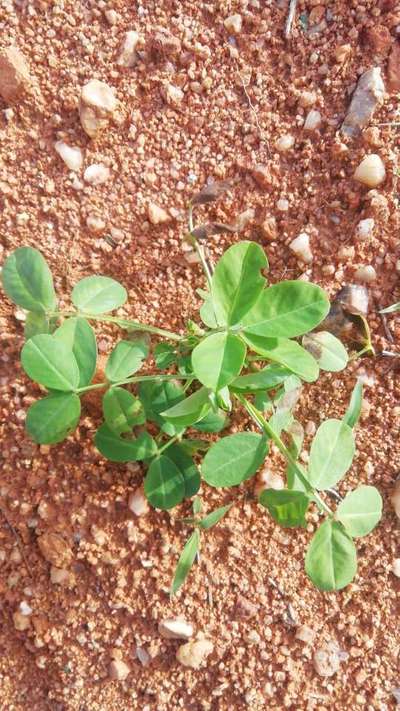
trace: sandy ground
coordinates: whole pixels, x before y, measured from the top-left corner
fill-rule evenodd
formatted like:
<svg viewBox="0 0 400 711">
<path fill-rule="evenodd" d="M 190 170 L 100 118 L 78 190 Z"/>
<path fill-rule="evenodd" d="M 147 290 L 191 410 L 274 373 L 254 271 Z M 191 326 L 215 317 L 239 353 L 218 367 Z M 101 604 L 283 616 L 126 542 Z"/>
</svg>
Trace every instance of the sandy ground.
<svg viewBox="0 0 400 711">
<path fill-rule="evenodd" d="M 122 314 L 181 331 L 188 316 L 198 318 L 196 288 L 205 284 L 198 265 L 188 265 L 184 257 L 185 205 L 195 189 L 210 179 L 235 178 L 234 188 L 208 215 L 213 219 L 231 223 L 248 208 L 254 211 L 241 235 L 219 237 L 210 245 L 214 258 L 241 236 L 261 242 L 269 254 L 271 282 L 304 274 L 333 294 L 363 265 L 373 265 L 377 276 L 371 285 L 370 323 L 377 352 L 396 349 L 400 322 L 390 316 L 386 334 L 376 308 L 399 300 L 399 229 L 397 184 L 398 94 L 388 91 L 384 104 L 373 116 L 374 131 L 346 143 L 337 133 L 359 74 L 370 66 L 381 66 L 386 81 L 387 60 L 400 26 L 400 6 L 393 0 L 301 1 L 289 44 L 282 39 L 288 5 L 272 0 L 198 2 L 164 0 L 97 2 L 2 0 L 0 7 L 0 49 L 15 42 L 29 64 L 34 87 L 9 106 L 0 99 L 0 233 L 4 257 L 17 246 L 29 244 L 42 250 L 54 271 L 57 289 L 67 305 L 72 285 L 85 274 L 100 273 L 118 278 L 129 290 L 129 305 Z M 0 581 L 1 603 L 0 708 L 9 711 L 191 711 L 284 709 L 382 711 L 396 707 L 392 689 L 399 687 L 398 581 L 391 568 L 398 555 L 398 523 L 388 499 L 398 472 L 400 408 L 397 360 L 379 357 L 355 362 L 342 374 L 324 375 L 320 384 L 305 388 L 296 416 L 305 424 L 343 413 L 357 374 L 365 373 L 367 403 L 357 435 L 357 457 L 340 491 L 362 482 L 376 485 L 385 498 L 384 517 L 376 531 L 358 543 L 359 573 L 354 583 L 338 594 L 322 594 L 312 587 L 304 574 L 303 558 L 310 531 L 285 531 L 277 527 L 251 498 L 244 498 L 205 539 L 201 561 L 181 593 L 170 603 L 168 590 L 174 566 L 188 531 L 178 520 L 183 510 L 135 517 L 127 508 L 128 495 L 142 480 L 141 468 L 104 462 L 91 443 L 100 414 L 89 408 L 75 435 L 53 449 L 35 446 L 24 435 L 24 413 L 39 391 L 22 373 L 17 357 L 23 341 L 21 314 L 3 299 L 1 318 L 1 470 Z M 113 86 L 119 103 L 115 118 L 97 139 L 91 141 L 82 129 L 77 110 L 81 86 L 94 77 Z M 180 642 L 160 639 L 158 621 L 181 615 L 214 644 L 214 650 L 200 670 L 186 670 L 174 658 Z M 50 566 L 39 550 L 37 537 L 46 532 L 62 534 L 73 554 L 68 579 L 61 586 L 50 581 Z M 100 186 L 84 184 L 81 172 L 71 174 L 53 148 L 59 139 L 81 148 L 85 167 L 100 162 L 110 167 L 110 178 Z M 387 180 L 372 194 L 351 178 L 358 163 L 369 152 L 379 153 L 386 166 Z M 339 671 L 330 678 L 316 674 L 312 653 L 331 639 L 343 653 Z M 117 65 L 121 45 L 127 30 L 137 30 L 142 40 L 141 55 L 131 69 Z M 309 267 L 299 264 L 287 245 L 304 228 L 309 232 L 314 259 Z M 302 127 L 309 109 L 303 92 L 315 92 L 313 108 L 321 112 L 322 128 L 309 135 Z M 109 681 L 109 662 L 120 657 L 132 670 L 124 682 Z M 147 221 L 150 201 L 170 212 L 170 221 L 155 227 Z M 356 238 L 356 225 L 366 216 L 375 218 L 375 234 L 366 242 Z M 24 600 L 32 609 L 27 630 L 15 629 L 13 615 Z M 224 27 L 224 19 L 236 13 L 242 15 L 242 30 L 234 37 Z M 209 508 L 229 501 L 229 495 L 207 490 L 203 494 Z M 101 353 L 108 352 L 117 331 L 98 330 Z M 275 141 L 286 132 L 295 137 L 294 147 L 279 154 Z M 183 90 L 178 103 L 167 102 L 168 84 Z M 295 638 L 300 625 L 314 632 L 309 644 Z M 176 39 L 161 47 L 156 35 L 164 29 Z M 138 646 L 148 651 L 149 663 L 144 667 L 135 655 Z M 252 617 L 243 617 L 243 598 L 255 606 Z M 96 233 L 86 219 L 93 215 L 100 219 Z M 345 58 L 336 59 L 342 45 L 349 45 Z M 256 166 L 267 166 L 260 179 Z"/>
</svg>

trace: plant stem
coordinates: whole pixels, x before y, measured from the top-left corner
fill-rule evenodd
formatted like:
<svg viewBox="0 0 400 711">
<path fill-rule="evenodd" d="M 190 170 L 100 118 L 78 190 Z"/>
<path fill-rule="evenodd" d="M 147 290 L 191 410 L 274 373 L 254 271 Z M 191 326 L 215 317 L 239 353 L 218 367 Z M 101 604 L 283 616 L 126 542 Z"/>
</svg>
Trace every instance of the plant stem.
<svg viewBox="0 0 400 711">
<path fill-rule="evenodd" d="M 192 378 L 192 376 L 184 376 L 172 374 L 173 375 L 152 375 L 136 376 L 120 381 L 111 383 L 107 381 L 87 386 L 80 388 L 75 391 L 78 395 L 88 391 L 101 388 L 108 387 L 115 387 L 123 385 L 132 383 L 136 383 L 146 381 L 157 381 L 180 380 L 187 380 Z"/>
<path fill-rule="evenodd" d="M 159 455 L 165 450 L 177 441 L 180 437 L 180 435 L 176 435 L 173 437 L 161 447 L 158 450 L 158 455 Z"/>
<path fill-rule="evenodd" d="M 170 331 L 153 326 L 134 321 L 106 315 L 96 315 L 88 313 L 55 311 L 49 311 L 47 315 L 54 316 L 60 316 L 69 317 L 78 315 L 89 320 L 104 322 L 114 323 L 124 328 L 130 328 L 134 330 L 142 331 L 152 333 L 156 335 L 159 335 L 171 340 L 180 341 L 185 337 Z"/>
<path fill-rule="evenodd" d="M 277 446 L 279 450 L 295 470 L 297 475 L 307 492 L 311 493 L 325 512 L 331 517 L 334 514 L 324 501 L 307 480 L 301 468 L 291 454 L 281 439 L 265 419 L 260 411 L 256 408 L 243 396 L 239 394 L 235 394 L 236 398 L 240 401 L 255 422 L 274 442 Z"/>
<path fill-rule="evenodd" d="M 194 230 L 193 215 L 193 209 L 192 205 L 189 205 L 188 212 L 188 217 L 190 234 L 190 238 L 193 245 L 199 257 L 205 274 L 207 279 L 210 290 L 211 290 L 211 286 L 212 276 L 205 256 L 204 249 L 198 242 L 196 238 L 191 234 Z"/>
</svg>

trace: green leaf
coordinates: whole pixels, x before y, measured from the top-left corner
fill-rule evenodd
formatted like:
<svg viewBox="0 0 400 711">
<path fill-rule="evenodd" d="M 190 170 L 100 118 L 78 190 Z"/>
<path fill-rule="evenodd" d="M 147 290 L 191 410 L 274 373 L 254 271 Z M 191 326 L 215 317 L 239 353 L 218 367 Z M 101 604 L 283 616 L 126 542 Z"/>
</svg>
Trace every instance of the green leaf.
<svg viewBox="0 0 400 711">
<path fill-rule="evenodd" d="M 224 333 L 220 332 L 209 336 L 199 343 L 194 349 L 192 353 L 192 364 L 194 373 L 197 379 L 204 385 L 215 391 L 219 390 L 230 383 L 240 372 L 243 366 L 246 353 L 246 347 L 242 340 L 237 336 L 230 333 Z"/>
<path fill-rule="evenodd" d="M 245 315 L 254 305 L 266 283 L 265 278 L 261 276 L 260 270 L 269 266 L 263 250 L 257 243 L 246 241 L 241 241 L 228 249 L 217 263 L 212 279 L 212 299 L 217 322 L 221 325 L 234 325 L 241 321 Z"/>
<path fill-rule="evenodd" d="M 167 421 L 160 414 L 165 410 L 170 408 L 185 398 L 185 394 L 180 382 L 173 380 L 166 381 L 143 381 L 139 386 L 139 395 L 144 407 L 147 419 L 161 426 Z"/>
<path fill-rule="evenodd" d="M 103 397 L 103 412 L 106 424 L 118 436 L 122 434 L 131 432 L 132 428 L 145 422 L 145 418 L 142 403 L 128 391 L 120 387 L 112 387 L 106 391 Z"/>
<path fill-rule="evenodd" d="M 318 429 L 311 446 L 309 463 L 308 480 L 317 490 L 323 490 L 334 486 L 342 477 L 350 467 L 355 453 L 355 446 L 353 433 L 350 427 L 339 420 L 335 419 L 328 419 L 322 423 Z"/>
<path fill-rule="evenodd" d="M 355 545 L 340 522 L 326 520 L 318 529 L 314 535 L 308 548 L 305 560 L 305 566 L 307 574 L 319 590 L 329 591 L 342 589 L 352 581 L 357 571 L 357 561 Z"/>
<path fill-rule="evenodd" d="M 229 423 L 229 419 L 223 410 L 219 409 L 218 408 L 217 412 L 210 412 L 200 421 L 193 425 L 194 429 L 195 429 L 201 432 L 210 433 L 215 433 L 219 432 L 225 428 Z"/>
<path fill-rule="evenodd" d="M 268 510 L 274 520 L 279 524 L 284 527 L 290 528 L 300 526 L 305 527 L 306 523 L 305 516 L 310 500 L 302 491 L 266 489 L 261 494 L 258 501 Z"/>
<path fill-rule="evenodd" d="M 73 289 L 71 297 L 74 305 L 80 311 L 96 315 L 106 313 L 118 308 L 126 302 L 127 298 L 127 293 L 124 287 L 112 278 L 101 276 L 89 276 L 79 281 Z"/>
<path fill-rule="evenodd" d="M 188 454 L 191 456 L 199 452 L 207 451 L 210 445 L 210 442 L 206 440 L 190 438 L 184 438 L 180 443 L 181 448 Z"/>
<path fill-rule="evenodd" d="M 358 421 L 361 413 L 362 408 L 363 392 L 363 386 L 362 381 L 358 379 L 352 393 L 350 401 L 349 406 L 344 416 L 343 421 L 347 425 L 352 428 L 354 428 Z"/>
<path fill-rule="evenodd" d="M 118 462 L 125 462 L 146 460 L 157 454 L 157 447 L 153 438 L 146 432 L 141 433 L 136 439 L 125 439 L 116 435 L 106 424 L 102 424 L 99 428 L 96 433 L 94 441 L 95 445 L 102 455 L 111 461 Z"/>
<path fill-rule="evenodd" d="M 163 370 L 166 369 L 171 365 L 176 362 L 176 352 L 175 347 L 167 343 L 158 343 L 155 347 L 154 352 L 154 356 L 156 367 Z"/>
<path fill-rule="evenodd" d="M 26 341 L 33 337 L 37 335 L 44 334 L 51 334 L 51 329 L 50 320 L 44 313 L 36 312 L 29 312 L 27 315 L 24 328 L 24 334 Z"/>
<path fill-rule="evenodd" d="M 79 387 L 84 387 L 90 383 L 96 369 L 97 353 L 96 337 L 94 331 L 88 322 L 83 317 L 73 317 L 65 320 L 59 328 L 54 333 L 54 337 L 65 344 L 73 353 L 77 362 L 80 376 L 79 379 Z"/>
<path fill-rule="evenodd" d="M 198 492 L 201 483 L 199 471 L 192 458 L 181 444 L 173 444 L 165 452 L 165 456 L 171 459 L 182 475 L 184 482 L 185 493 L 184 494 L 185 498 L 189 498 L 193 496 Z"/>
<path fill-rule="evenodd" d="M 24 346 L 21 353 L 21 362 L 24 369 L 29 377 L 47 388 L 62 391 L 71 391 L 78 388 L 80 375 L 77 362 L 71 349 L 52 335 L 44 334 L 40 334 L 29 340 Z"/>
<path fill-rule="evenodd" d="M 202 511 L 202 502 L 200 497 L 196 496 L 193 501 L 192 503 L 192 507 L 193 513 L 195 516 L 201 513 Z"/>
<path fill-rule="evenodd" d="M 348 355 L 346 350 L 341 341 L 328 331 L 321 331 L 303 336 L 302 343 L 303 347 L 315 358 L 322 370 L 333 372 L 337 372 L 343 370 L 346 366 L 348 362 Z"/>
<path fill-rule="evenodd" d="M 234 503 L 229 504 L 221 507 L 215 510 L 206 516 L 198 522 L 199 527 L 204 530 L 208 530 L 219 522 L 225 515 L 229 511 L 233 504 Z"/>
<path fill-rule="evenodd" d="M 399 311 L 400 311 L 400 302 L 397 302 L 386 308 L 380 311 L 379 313 L 387 314 L 388 313 L 393 313 Z"/>
<path fill-rule="evenodd" d="M 144 481 L 144 488 L 145 494 L 148 500 L 154 508 L 165 510 L 172 508 L 181 502 L 185 495 L 185 485 L 183 477 L 178 468 L 171 459 L 166 456 L 162 455 L 153 460 L 149 468 Z"/>
<path fill-rule="evenodd" d="M 29 311 L 42 312 L 55 309 L 56 299 L 51 272 L 46 261 L 38 250 L 30 247 L 22 247 L 15 250 L 6 260 L 2 269 L 1 276 L 4 290 L 9 297 L 16 304 Z"/>
<path fill-rule="evenodd" d="M 177 565 L 171 588 L 171 596 L 175 595 L 176 593 L 185 581 L 195 560 L 200 544 L 200 534 L 198 530 L 195 530 L 188 540 L 183 549 Z"/>
<path fill-rule="evenodd" d="M 26 428 L 27 432 L 34 441 L 40 444 L 55 444 L 65 439 L 76 427 L 79 421 L 81 409 L 81 405 L 79 397 L 72 393 L 55 393 L 36 402 L 28 408 L 26 420 Z"/>
<path fill-rule="evenodd" d="M 242 336 L 251 349 L 265 358 L 278 363 L 297 375 L 303 380 L 307 382 L 313 382 L 318 378 L 319 372 L 318 362 L 303 348 L 297 342 L 284 338 L 267 338 L 247 333 L 247 330 Z"/>
<path fill-rule="evenodd" d="M 345 527 L 348 533 L 353 537 L 359 537 L 364 536 L 371 532 L 381 518 L 382 514 L 382 497 L 376 488 L 372 486 L 363 485 L 348 493 L 344 499 L 339 505 L 336 511 L 336 517 Z"/>
<path fill-rule="evenodd" d="M 328 296 L 319 286 L 296 280 L 291 281 L 284 281 L 269 287 L 263 291 L 253 308 L 246 315 L 242 321 L 245 328 L 246 333 L 265 337 L 278 338 L 282 337 L 287 338 L 296 337 L 308 332 L 317 326 L 326 316 L 330 307 Z"/>
<path fill-rule="evenodd" d="M 147 356 L 148 352 L 147 344 L 141 340 L 130 341 L 126 340 L 121 340 L 115 347 L 111 353 L 107 361 L 105 371 L 107 379 L 111 382 L 115 382 L 122 381 L 131 376 L 141 368 L 143 361 Z"/>
<path fill-rule="evenodd" d="M 264 390 L 273 389 L 284 382 L 290 375 L 291 371 L 284 367 L 278 364 L 272 364 L 259 371 L 240 376 L 233 381 L 230 385 L 230 389 L 236 392 L 255 392 Z"/>
<path fill-rule="evenodd" d="M 225 487 L 235 486 L 248 479 L 256 472 L 263 462 L 268 450 L 268 441 L 261 435 L 250 432 L 241 432 L 223 438 L 213 444 L 204 458 L 202 468 L 202 476 L 209 485 L 220 488 Z"/>
<path fill-rule="evenodd" d="M 217 329 L 218 325 L 215 314 L 211 294 L 202 290 L 198 290 L 204 301 L 200 308 L 200 315 L 201 319 L 205 325 L 212 329 Z"/>
<path fill-rule="evenodd" d="M 207 414 L 211 407 L 207 388 L 203 387 L 175 405 L 171 408 L 169 408 L 161 413 L 162 417 L 176 425 L 189 426 L 199 421 Z"/>
<path fill-rule="evenodd" d="M 299 477 L 294 466 L 288 463 L 286 474 L 287 478 L 287 483 L 288 489 L 293 490 L 305 492 L 307 491 L 305 486 Z M 303 474 L 306 481 L 308 478 L 307 472 L 303 466 L 298 463 L 297 464 Z"/>
</svg>

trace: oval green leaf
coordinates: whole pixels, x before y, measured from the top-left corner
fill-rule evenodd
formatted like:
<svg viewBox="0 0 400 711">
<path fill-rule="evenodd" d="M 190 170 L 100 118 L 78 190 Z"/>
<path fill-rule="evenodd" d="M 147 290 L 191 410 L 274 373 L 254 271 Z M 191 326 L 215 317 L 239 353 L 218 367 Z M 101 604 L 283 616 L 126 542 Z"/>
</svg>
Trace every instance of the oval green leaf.
<svg viewBox="0 0 400 711">
<path fill-rule="evenodd" d="M 208 530 L 219 522 L 225 515 L 229 511 L 233 504 L 234 503 L 229 504 L 221 507 L 213 511 L 206 516 L 198 522 L 199 527 L 204 530 Z"/>
<path fill-rule="evenodd" d="M 261 435 L 250 432 L 242 432 L 225 437 L 213 444 L 204 458 L 202 466 L 202 477 L 209 485 L 220 488 L 238 485 L 252 476 L 262 464 L 268 451 L 268 441 Z"/>
<path fill-rule="evenodd" d="M 328 296 L 319 286 L 296 280 L 291 281 L 284 281 L 269 287 L 261 294 L 254 306 L 246 315 L 242 321 L 247 333 L 265 337 L 280 338 L 278 337 L 290 338 L 299 336 L 315 328 L 326 316 L 330 307 Z"/>
<path fill-rule="evenodd" d="M 141 433 L 136 439 L 125 439 L 116 435 L 108 426 L 107 424 L 103 424 L 97 431 L 94 440 L 95 445 L 102 455 L 108 459 L 115 462 L 122 462 L 139 461 L 149 459 L 157 453 L 157 447 L 153 438 L 146 432 Z"/>
<path fill-rule="evenodd" d="M 28 409 L 26 421 L 26 431 L 34 441 L 40 444 L 55 444 L 65 439 L 76 427 L 79 421 L 81 409 L 81 405 L 79 397 L 73 393 L 57 393 L 44 398 L 36 402 Z"/>
<path fill-rule="evenodd" d="M 326 520 L 318 529 L 313 537 L 306 553 L 305 566 L 307 574 L 319 590 L 329 591 L 342 589 L 352 581 L 357 571 L 356 547 L 340 522 Z"/>
<path fill-rule="evenodd" d="M 208 394 L 208 390 L 203 387 L 171 408 L 169 408 L 161 413 L 162 417 L 176 425 L 189 426 L 201 420 L 207 413 L 210 409 L 211 405 Z"/>
<path fill-rule="evenodd" d="M 184 479 L 178 468 L 171 459 L 166 456 L 162 455 L 152 461 L 149 468 L 144 481 L 144 489 L 147 499 L 154 508 L 165 510 L 171 509 L 182 501 L 185 495 L 185 488 Z"/>
<path fill-rule="evenodd" d="M 51 335 L 45 334 L 40 334 L 29 340 L 24 346 L 21 353 L 21 362 L 24 369 L 29 377 L 47 388 L 62 391 L 72 391 L 78 388 L 80 376 L 78 365 L 72 350 L 61 341 Z"/>
<path fill-rule="evenodd" d="M 299 526 L 306 527 L 305 515 L 310 501 L 309 497 L 301 491 L 267 489 L 262 492 L 259 498 L 259 502 L 268 510 L 274 520 L 282 526 L 290 528 Z"/>
<path fill-rule="evenodd" d="M 315 333 L 311 333 L 303 336 L 302 343 L 303 347 L 315 358 L 322 370 L 333 372 L 337 372 L 343 370 L 346 366 L 348 362 L 348 355 L 346 350 L 341 341 L 328 331 L 322 331 Z"/>
<path fill-rule="evenodd" d="M 39 251 L 30 247 L 22 247 L 15 250 L 5 261 L 1 275 L 4 290 L 14 303 L 29 311 L 40 312 L 54 309 L 56 305 L 56 297 L 51 273 L 46 261 Z"/>
<path fill-rule="evenodd" d="M 215 433 L 219 432 L 225 428 L 229 423 L 229 419 L 226 414 L 222 409 L 218 409 L 218 411 L 216 412 L 211 411 L 200 421 L 194 424 L 193 428 L 201 432 L 208 433 Z"/>
<path fill-rule="evenodd" d="M 328 419 L 322 423 L 318 429 L 311 446 L 308 473 L 307 478 L 314 487 L 319 490 L 323 490 L 334 486 L 338 482 L 351 466 L 355 451 L 355 445 L 353 433 L 350 427 L 340 420 L 334 419 Z"/>
<path fill-rule="evenodd" d="M 131 432 L 133 427 L 145 423 L 145 418 L 142 403 L 133 394 L 121 387 L 112 387 L 104 394 L 102 404 L 105 421 L 109 428 L 117 435 Z"/>
<path fill-rule="evenodd" d="M 97 347 L 95 333 L 88 321 L 81 317 L 73 317 L 65 320 L 61 326 L 54 332 L 54 337 L 64 343 L 68 348 L 72 350 L 79 368 L 79 387 L 84 387 L 90 383 L 96 370 L 97 352 Z"/>
<path fill-rule="evenodd" d="M 198 530 L 195 530 L 188 540 L 183 549 L 177 565 L 171 588 L 171 596 L 175 594 L 185 581 L 193 564 L 200 546 L 200 534 Z"/>
<path fill-rule="evenodd" d="M 278 363 L 297 375 L 303 380 L 307 382 L 313 382 L 318 378 L 319 372 L 318 362 L 303 348 L 297 342 L 284 338 L 266 338 L 251 334 L 246 331 L 243 335 L 244 339 L 251 349 L 265 358 Z"/>
<path fill-rule="evenodd" d="M 134 341 L 121 340 L 116 346 L 110 355 L 107 361 L 105 371 L 107 379 L 111 382 L 116 382 L 124 380 L 132 375 L 139 370 L 148 353 L 148 348 L 146 343 L 140 340 Z"/>
<path fill-rule="evenodd" d="M 231 390 L 238 392 L 256 392 L 275 388 L 282 383 L 291 375 L 291 371 L 284 367 L 278 364 L 272 364 L 259 371 L 240 376 L 233 381 L 229 386 Z"/>
<path fill-rule="evenodd" d="M 246 353 L 246 347 L 242 340 L 237 336 L 230 333 L 224 333 L 220 332 L 207 337 L 196 346 L 192 353 L 192 365 L 195 376 L 205 386 L 217 391 L 227 385 L 238 376 L 243 366 Z"/>
<path fill-rule="evenodd" d="M 201 483 L 199 471 L 192 458 L 180 444 L 173 444 L 165 452 L 165 456 L 172 460 L 175 465 L 179 470 L 184 480 L 185 493 L 184 494 L 185 498 L 189 498 L 193 496 L 198 492 Z"/>
<path fill-rule="evenodd" d="M 350 401 L 349 406 L 343 418 L 343 422 L 349 426 L 349 427 L 354 428 L 358 421 L 361 414 L 363 397 L 363 385 L 361 379 L 358 379 L 352 393 Z"/>
<path fill-rule="evenodd" d="M 380 494 L 376 488 L 372 486 L 362 485 L 353 491 L 349 492 L 344 499 L 339 505 L 336 511 L 336 517 L 345 527 L 348 533 L 353 537 L 360 537 L 369 534 L 381 519 L 383 502 Z"/>
<path fill-rule="evenodd" d="M 44 312 L 29 312 L 26 317 L 24 328 L 24 332 L 25 340 L 32 338 L 37 335 L 44 334 L 51 334 L 51 328 L 50 319 L 46 316 Z"/>
<path fill-rule="evenodd" d="M 162 412 L 172 407 L 185 398 L 185 394 L 181 384 L 175 380 L 161 381 L 144 381 L 139 384 L 139 395 L 144 407 L 147 419 L 161 426 L 167 421 L 161 416 Z"/>
<path fill-rule="evenodd" d="M 80 311 L 95 315 L 109 312 L 123 305 L 127 299 L 127 293 L 124 287 L 118 282 L 111 278 L 103 276 L 89 276 L 79 281 L 73 289 L 71 297 L 74 305 Z"/>
<path fill-rule="evenodd" d="M 212 290 L 211 288 L 213 307 L 217 322 L 221 325 L 231 326 L 239 323 L 256 302 L 266 283 L 265 278 L 260 274 L 260 270 L 268 267 L 268 262 L 263 250 L 258 244 L 248 241 L 243 241 L 230 247 L 223 255 L 217 264 L 212 279 Z"/>
</svg>

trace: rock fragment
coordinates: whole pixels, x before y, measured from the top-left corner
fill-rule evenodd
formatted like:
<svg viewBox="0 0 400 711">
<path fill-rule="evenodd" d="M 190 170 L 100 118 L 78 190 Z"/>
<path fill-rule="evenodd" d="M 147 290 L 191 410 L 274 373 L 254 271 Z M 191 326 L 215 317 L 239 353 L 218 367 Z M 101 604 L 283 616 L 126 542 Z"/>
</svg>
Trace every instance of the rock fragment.
<svg viewBox="0 0 400 711">
<path fill-rule="evenodd" d="M 276 145 L 277 150 L 281 152 L 285 152 L 289 150 L 294 146 L 295 140 L 294 136 L 290 134 L 285 134 L 278 138 L 277 140 L 275 145 Z"/>
<path fill-rule="evenodd" d="M 189 642 L 179 647 L 176 654 L 177 660 L 184 666 L 195 669 L 199 669 L 202 664 L 213 651 L 214 647 L 213 643 L 205 639 Z"/>
<path fill-rule="evenodd" d="M 15 629 L 19 631 L 24 631 L 28 629 L 30 627 L 31 623 L 29 616 L 24 615 L 19 611 L 17 611 L 13 613 L 13 620 Z"/>
<path fill-rule="evenodd" d="M 375 154 L 369 154 L 364 158 L 356 169 L 354 176 L 355 180 L 371 188 L 377 187 L 379 185 L 386 179 L 386 172 L 384 164 L 379 155 Z"/>
<path fill-rule="evenodd" d="M 251 170 L 252 176 L 259 187 L 265 190 L 271 187 L 272 183 L 272 176 L 269 168 L 265 165 L 258 164 L 254 166 Z"/>
<path fill-rule="evenodd" d="M 126 663 L 121 660 L 117 659 L 118 660 L 114 660 L 110 663 L 109 670 L 109 675 L 111 679 L 118 681 L 122 681 L 126 679 L 130 672 L 130 667 Z"/>
<path fill-rule="evenodd" d="M 143 486 L 141 486 L 131 493 L 128 500 L 128 506 L 131 511 L 138 517 L 148 513 L 149 509 L 149 505 L 147 500 L 145 496 Z"/>
<path fill-rule="evenodd" d="M 158 225 L 170 221 L 170 216 L 164 209 L 160 207 L 155 203 L 150 202 L 148 206 L 148 218 L 152 225 Z"/>
<path fill-rule="evenodd" d="M 372 265 L 364 265 L 357 269 L 355 276 L 356 280 L 362 283 L 371 283 L 376 280 L 376 271 Z"/>
<path fill-rule="evenodd" d="M 389 29 L 384 25 L 377 24 L 365 30 L 364 37 L 365 41 L 371 48 L 374 53 L 379 54 L 385 54 L 390 48 L 392 40 Z"/>
<path fill-rule="evenodd" d="M 59 568 L 62 568 L 69 565 L 72 560 L 72 551 L 67 541 L 59 534 L 51 532 L 48 532 L 41 535 L 37 540 L 40 551 L 46 561 Z"/>
<path fill-rule="evenodd" d="M 303 642 L 310 645 L 313 644 L 315 637 L 315 632 L 309 627 L 305 625 L 302 625 L 297 628 L 295 638 Z"/>
<path fill-rule="evenodd" d="M 130 67 L 134 66 L 137 60 L 137 54 L 136 50 L 137 46 L 140 41 L 140 37 L 137 31 L 128 31 L 125 35 L 121 48 L 117 61 L 117 65 L 129 68 Z"/>
<path fill-rule="evenodd" d="M 239 14 L 234 14 L 225 19 L 224 24 L 226 30 L 232 34 L 240 34 L 242 27 L 242 16 Z"/>
<path fill-rule="evenodd" d="M 7 103 L 13 102 L 24 93 L 31 83 L 31 80 L 28 66 L 23 55 L 16 47 L 11 46 L 0 52 L 0 94 Z"/>
<path fill-rule="evenodd" d="M 361 131 L 370 121 L 377 107 L 384 102 L 385 88 L 379 66 L 368 70 L 362 74 L 358 82 L 351 101 L 349 109 L 346 115 L 341 128 L 341 132 L 348 137 L 355 137 L 359 135 Z"/>
<path fill-rule="evenodd" d="M 395 576 L 399 578 L 400 578 L 400 558 L 398 558 L 394 560 L 392 566 L 392 571 Z"/>
<path fill-rule="evenodd" d="M 373 218 L 367 218 L 360 221 L 357 226 L 355 234 L 356 238 L 360 241 L 365 241 L 371 238 L 373 234 L 375 222 Z"/>
<path fill-rule="evenodd" d="M 289 244 L 289 248 L 294 252 L 298 259 L 307 264 L 312 262 L 313 256 L 310 246 L 310 239 L 308 233 L 302 232 Z"/>
<path fill-rule="evenodd" d="M 160 622 L 158 626 L 158 629 L 161 636 L 167 639 L 190 639 L 193 634 L 193 626 L 189 623 L 184 620 L 180 619 L 167 619 Z"/>
<path fill-rule="evenodd" d="M 56 151 L 70 170 L 77 172 L 81 169 L 83 162 L 82 152 L 79 147 L 70 146 L 61 140 L 56 142 L 54 146 Z"/>
<path fill-rule="evenodd" d="M 315 650 L 313 657 L 314 668 L 318 675 L 326 677 L 332 676 L 339 670 L 340 664 L 340 659 L 338 647 L 334 642 L 328 642 L 325 646 Z"/>
<path fill-rule="evenodd" d="M 180 88 L 173 85 L 168 82 L 163 88 L 162 92 L 165 100 L 169 106 L 177 106 L 181 104 L 184 98 L 184 92 Z"/>
<path fill-rule="evenodd" d="M 105 83 L 94 78 L 82 87 L 79 109 L 80 118 L 83 129 L 89 137 L 94 138 L 98 136 L 102 131 L 106 129 L 115 112 L 117 105 L 117 100 L 112 89 Z"/>
<path fill-rule="evenodd" d="M 400 41 L 396 41 L 393 45 L 392 49 L 389 56 L 387 70 L 388 87 L 391 92 L 396 92 L 400 91 Z"/>
<path fill-rule="evenodd" d="M 303 108 L 309 108 L 313 106 L 316 102 L 317 100 L 317 95 L 315 91 L 306 90 L 302 92 L 301 93 L 299 97 L 299 105 Z"/>
<path fill-rule="evenodd" d="M 102 218 L 95 214 L 92 213 L 88 215 L 86 220 L 86 224 L 91 233 L 99 233 L 103 231 L 106 225 L 106 224 Z"/>
<path fill-rule="evenodd" d="M 247 619 L 249 619 L 257 615 L 259 610 L 258 606 L 243 596 L 239 595 L 236 602 L 236 612 L 238 616 Z"/>
<path fill-rule="evenodd" d="M 307 114 L 305 122 L 303 127 L 305 131 L 312 132 L 317 130 L 321 127 L 322 120 L 320 112 L 316 110 L 312 110 Z"/>
<path fill-rule="evenodd" d="M 99 185 L 105 182 L 109 179 L 110 175 L 110 171 L 108 167 L 102 164 L 92 164 L 85 169 L 84 174 L 84 180 L 88 183 L 92 185 Z"/>
</svg>

